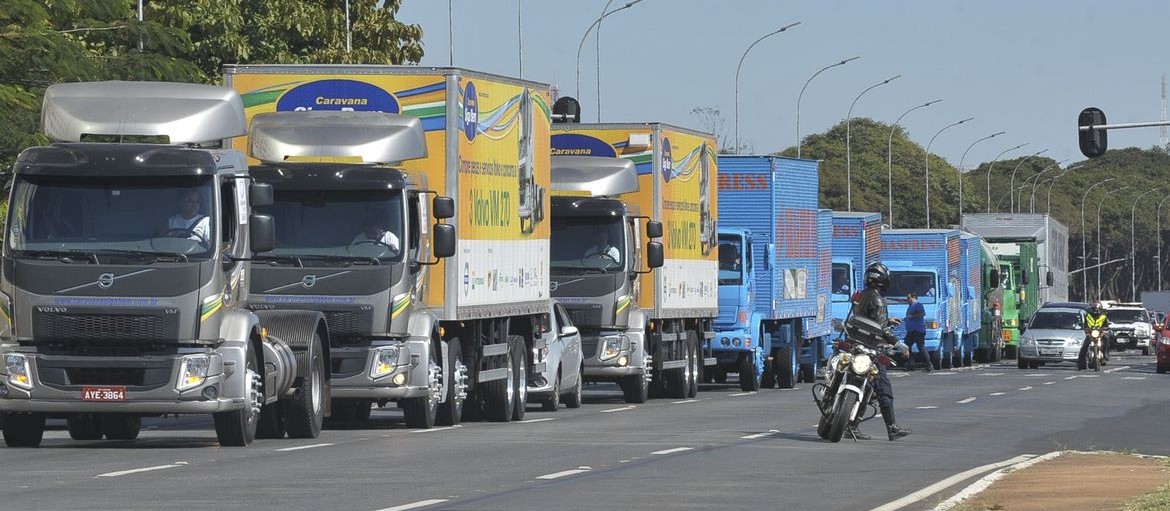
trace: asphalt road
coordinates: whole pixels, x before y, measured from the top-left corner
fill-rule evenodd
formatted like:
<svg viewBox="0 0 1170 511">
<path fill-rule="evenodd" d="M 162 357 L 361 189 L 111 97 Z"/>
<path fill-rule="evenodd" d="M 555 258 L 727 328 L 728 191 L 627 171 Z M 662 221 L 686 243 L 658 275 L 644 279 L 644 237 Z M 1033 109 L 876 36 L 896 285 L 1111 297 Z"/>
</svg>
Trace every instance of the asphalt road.
<svg viewBox="0 0 1170 511">
<path fill-rule="evenodd" d="M 1170 376 L 1155 374 L 1153 357 L 1116 354 L 1104 373 L 1079 372 L 1068 365 L 1021 371 L 1010 363 L 931 373 L 893 371 L 898 421 L 914 433 L 896 442 L 887 441 L 879 418 L 861 426 L 874 440 L 833 444 L 820 440 L 815 433 L 816 412 L 806 383 L 795 389 L 743 393 L 734 385 L 703 385 L 696 400 L 655 400 L 636 406 L 624 405 L 614 385 L 587 386 L 583 408 L 544 413 L 531 404 L 526 423 L 466 423 L 459 427 L 419 431 L 406 428 L 397 408 L 375 409 L 369 424 L 325 431 L 315 440 L 259 440 L 247 448 L 219 448 L 209 417 L 148 419 L 138 441 L 71 441 L 61 421 L 52 421 L 42 448 L 0 450 L 0 509 L 210 509 L 441 510 L 778 509 L 863 510 L 896 501 L 964 471 L 1019 456 L 1063 449 L 1111 449 L 1170 456 L 1170 437 L 1161 431 L 1170 421 L 1167 387 Z M 985 469 L 903 508 L 927 510 L 992 469 Z"/>
</svg>

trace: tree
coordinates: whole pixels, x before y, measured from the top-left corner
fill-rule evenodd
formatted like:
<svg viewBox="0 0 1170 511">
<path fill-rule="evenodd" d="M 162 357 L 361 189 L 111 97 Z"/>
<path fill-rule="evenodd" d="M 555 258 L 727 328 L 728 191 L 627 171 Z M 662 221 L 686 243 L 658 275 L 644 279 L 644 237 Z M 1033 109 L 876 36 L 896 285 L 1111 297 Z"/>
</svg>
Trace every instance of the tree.
<svg viewBox="0 0 1170 511">
<path fill-rule="evenodd" d="M 717 140 L 720 154 L 735 154 L 742 151 L 750 153 L 751 149 L 749 144 L 743 144 L 738 148 L 733 147 L 728 138 L 726 121 L 718 107 L 706 106 L 692 108 L 691 114 L 698 117 L 700 126 L 703 131 L 714 134 Z"/>
</svg>

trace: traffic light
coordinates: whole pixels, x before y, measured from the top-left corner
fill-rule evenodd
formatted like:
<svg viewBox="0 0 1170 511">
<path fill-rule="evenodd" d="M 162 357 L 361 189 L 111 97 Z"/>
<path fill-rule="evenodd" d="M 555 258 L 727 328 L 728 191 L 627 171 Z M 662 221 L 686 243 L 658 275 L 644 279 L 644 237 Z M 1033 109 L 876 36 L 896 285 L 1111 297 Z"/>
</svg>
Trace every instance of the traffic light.
<svg viewBox="0 0 1170 511">
<path fill-rule="evenodd" d="M 1107 130 L 1103 129 L 1094 129 L 1082 130 L 1078 129 L 1079 145 L 1082 154 L 1090 158 L 1101 156 L 1107 149 Z M 1102 126 L 1106 124 L 1106 119 L 1103 111 L 1094 107 L 1090 107 L 1083 110 L 1078 117 L 1078 127 L 1095 126 Z"/>
</svg>

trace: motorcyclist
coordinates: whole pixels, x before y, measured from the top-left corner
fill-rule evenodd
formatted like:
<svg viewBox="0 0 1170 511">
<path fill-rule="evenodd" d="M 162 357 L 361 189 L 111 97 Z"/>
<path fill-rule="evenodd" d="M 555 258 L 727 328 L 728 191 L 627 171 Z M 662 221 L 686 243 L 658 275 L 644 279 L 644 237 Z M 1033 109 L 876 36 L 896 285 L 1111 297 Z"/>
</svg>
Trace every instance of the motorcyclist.
<svg viewBox="0 0 1170 511">
<path fill-rule="evenodd" d="M 897 339 L 890 330 L 891 326 L 901 324 L 898 318 L 889 319 L 886 301 L 882 293 L 890 284 L 890 274 L 888 269 L 883 263 L 873 263 L 867 267 L 864 276 L 865 289 L 861 292 L 853 305 L 853 314 L 870 319 L 885 327 L 886 341 L 891 344 L 897 344 Z M 893 405 L 893 390 L 885 368 L 879 364 L 878 373 L 874 381 L 874 389 L 877 395 L 881 414 L 887 428 L 888 438 L 892 441 L 910 434 L 910 429 L 900 427 L 896 424 Z M 858 430 L 858 420 L 849 425 L 849 432 L 859 439 L 870 439 Z"/>
<path fill-rule="evenodd" d="M 1100 301 L 1094 301 L 1091 306 L 1089 311 L 1085 318 L 1085 331 L 1086 335 L 1085 340 L 1082 344 L 1077 361 L 1077 370 L 1087 369 L 1087 355 L 1090 344 L 1090 339 L 1089 332 L 1094 329 L 1100 330 L 1102 335 L 1101 342 L 1103 358 L 1108 361 L 1110 340 L 1108 336 L 1109 320 Z"/>
</svg>

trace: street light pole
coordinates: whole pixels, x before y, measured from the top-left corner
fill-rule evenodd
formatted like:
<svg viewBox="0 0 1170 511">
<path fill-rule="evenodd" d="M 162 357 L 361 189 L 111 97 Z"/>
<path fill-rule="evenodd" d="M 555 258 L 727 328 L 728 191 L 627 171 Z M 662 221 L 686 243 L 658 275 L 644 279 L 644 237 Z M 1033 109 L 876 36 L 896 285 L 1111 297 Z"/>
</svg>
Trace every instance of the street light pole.
<svg viewBox="0 0 1170 511">
<path fill-rule="evenodd" d="M 829 65 L 822 68 L 815 73 L 806 81 L 799 94 L 796 106 L 796 118 L 797 158 L 801 158 L 801 151 L 802 141 L 800 135 L 800 107 L 801 99 L 809 83 L 821 73 L 831 68 L 843 65 L 851 61 L 859 59 L 861 56 L 854 56 Z"/>
<path fill-rule="evenodd" d="M 1158 283 L 1158 291 L 1162 291 L 1163 287 L 1162 272 L 1163 263 L 1161 258 L 1162 248 L 1160 220 L 1160 213 L 1163 203 L 1168 199 L 1170 199 L 1170 195 L 1166 195 L 1159 203 L 1157 207 L 1157 223 L 1155 236 L 1157 239 Z"/>
<path fill-rule="evenodd" d="M 753 47 L 765 39 L 772 36 L 783 32 L 790 28 L 797 26 L 802 22 L 799 21 L 780 28 L 762 36 L 749 45 L 742 55 L 737 66 L 735 78 L 734 111 L 735 153 L 738 154 L 740 149 L 739 126 L 739 79 L 740 73 L 744 60 Z"/>
<path fill-rule="evenodd" d="M 1082 254 L 1081 258 L 1082 262 L 1082 289 L 1085 301 L 1089 301 L 1089 296 L 1087 285 L 1087 271 L 1084 270 L 1088 267 L 1086 248 L 1085 218 L 1084 213 L 1085 203 L 1090 192 L 1096 187 L 1114 180 L 1116 178 L 1108 178 L 1090 186 L 1085 192 L 1081 201 L 1080 214 L 1082 233 Z"/>
<path fill-rule="evenodd" d="M 599 123 L 601 118 L 601 90 L 600 67 L 601 37 L 601 32 L 602 24 L 599 20 L 596 31 L 595 40 L 595 55 L 596 77 L 597 117 Z M 610 5 L 616 0 L 608 0 L 601 12 L 601 16 L 604 17 L 604 13 L 608 12 Z"/>
<path fill-rule="evenodd" d="M 1128 189 L 1130 186 L 1124 186 L 1114 190 L 1106 192 L 1106 194 L 1099 199 L 1097 211 L 1097 257 L 1098 265 L 1101 263 L 1101 250 L 1100 229 L 1101 225 L 1100 218 L 1100 213 L 1102 205 L 1105 199 L 1115 193 Z M 1101 291 L 1101 266 L 1098 266 L 1097 269 L 1097 290 L 1098 296 L 1100 299 Z"/>
<path fill-rule="evenodd" d="M 587 28 L 580 41 L 577 53 L 576 62 L 576 76 L 575 87 L 576 95 L 580 98 L 580 57 L 584 42 L 587 38 L 588 34 L 592 31 L 594 27 L 598 26 L 604 18 L 631 7 L 643 0 L 632 0 L 624 5 L 613 10 L 604 13 Z"/>
<path fill-rule="evenodd" d="M 1133 207 L 1131 209 L 1131 251 L 1130 256 L 1131 278 L 1131 302 L 1137 301 L 1136 294 L 1136 225 L 1135 221 L 1136 215 L 1136 207 L 1143 197 L 1151 193 L 1157 192 L 1160 188 L 1154 188 L 1140 194 L 1135 198 Z"/>
<path fill-rule="evenodd" d="M 1069 161 L 1066 159 L 1044 168 L 1040 172 L 1029 177 L 1029 179 L 1034 179 L 1030 202 L 1029 212 L 1034 213 L 1035 200 L 1036 190 L 1039 183 L 1040 183 L 1039 176 L 1054 168 L 1059 168 L 1062 163 Z M 1022 208 L 1022 198 L 1021 200 L 1021 210 Z M 1026 184 L 1027 179 L 1025 181 Z"/>
<path fill-rule="evenodd" d="M 992 161 L 987 172 L 987 206 L 986 213 L 991 213 L 991 196 L 990 189 L 992 172 L 995 164 L 1004 154 L 1010 151 L 1015 150 L 1027 145 L 1029 143 L 1024 143 L 1003 151 L 994 159 Z"/>
<path fill-rule="evenodd" d="M 1047 151 L 1049 149 L 1045 149 L 1038 152 L 1032 154 L 1022 159 L 1016 166 L 1013 170 L 1010 181 L 1010 189 L 1014 190 L 1014 180 L 1016 173 L 1022 164 L 1030 159 Z M 1015 213 L 1015 195 L 1013 194 L 1011 198 L 1010 207 L 1010 212 Z"/>
<path fill-rule="evenodd" d="M 884 85 L 902 76 L 898 74 L 883 81 L 870 86 L 860 92 L 851 104 L 847 114 L 847 139 L 846 143 L 847 153 L 847 210 L 852 212 L 851 195 L 851 134 L 850 130 L 851 114 L 852 110 L 857 102 L 866 92 L 882 85 Z"/>
<path fill-rule="evenodd" d="M 929 141 L 926 149 L 925 160 L 925 188 L 926 210 L 926 227 L 928 230 L 931 226 L 930 219 L 930 201 L 929 172 L 930 147 L 935 139 L 944 131 L 950 128 L 957 126 L 974 119 L 973 117 L 970 117 L 950 124 L 940 129 Z"/>
<path fill-rule="evenodd" d="M 894 215 L 892 205 L 892 138 L 900 122 L 906 115 L 915 110 L 927 107 L 935 103 L 942 101 L 942 99 L 937 99 L 911 108 L 900 115 L 891 127 L 890 134 L 888 139 L 887 152 L 888 179 L 887 183 L 888 187 L 888 223 L 892 229 L 894 226 Z"/>
<path fill-rule="evenodd" d="M 959 196 L 958 223 L 961 224 L 961 219 L 963 211 L 963 164 L 966 154 L 978 143 L 995 137 L 1004 134 L 1006 131 L 1000 131 L 979 139 L 970 144 L 962 154 L 958 168 L 959 178 Z"/>
</svg>

